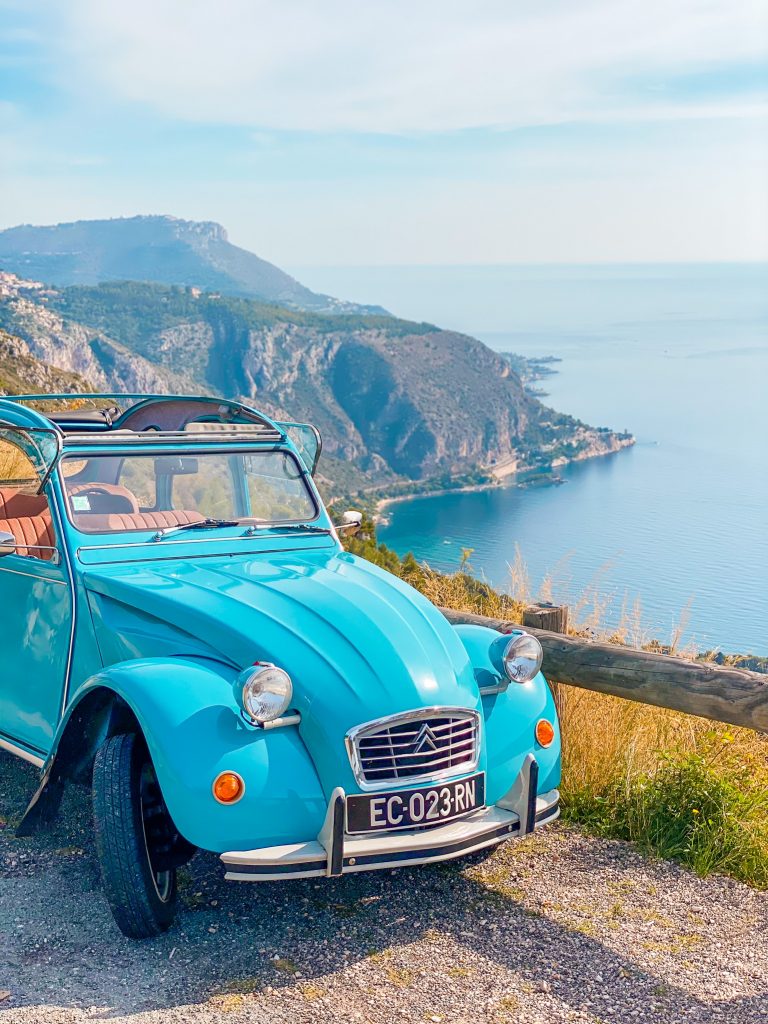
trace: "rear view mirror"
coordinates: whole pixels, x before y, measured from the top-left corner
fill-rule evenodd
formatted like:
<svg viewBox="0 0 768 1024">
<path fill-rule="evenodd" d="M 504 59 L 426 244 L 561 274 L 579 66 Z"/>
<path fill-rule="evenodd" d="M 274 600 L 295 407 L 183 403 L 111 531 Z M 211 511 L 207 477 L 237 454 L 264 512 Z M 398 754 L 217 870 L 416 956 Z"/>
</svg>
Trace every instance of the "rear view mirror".
<svg viewBox="0 0 768 1024">
<path fill-rule="evenodd" d="M 186 457 L 166 455 L 155 459 L 155 473 L 157 477 L 164 476 L 191 475 L 197 474 L 199 470 L 199 466 L 198 459 L 194 457 Z"/>
</svg>

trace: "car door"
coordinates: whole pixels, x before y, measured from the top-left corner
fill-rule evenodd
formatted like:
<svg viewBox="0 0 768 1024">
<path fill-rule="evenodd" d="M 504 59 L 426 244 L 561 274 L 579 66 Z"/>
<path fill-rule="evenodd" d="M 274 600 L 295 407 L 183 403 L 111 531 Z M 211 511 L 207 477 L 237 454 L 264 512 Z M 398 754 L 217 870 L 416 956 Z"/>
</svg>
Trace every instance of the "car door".
<svg viewBox="0 0 768 1024">
<path fill-rule="evenodd" d="M 33 438 L 34 431 L 0 428 L 0 533 L 4 535 L 0 550 L 0 611 L 3 671 L 0 675 L 0 746 L 32 759 L 45 756 L 49 749 L 60 717 L 69 657 L 72 621 L 72 600 L 70 583 L 47 497 L 38 493 L 46 471 Z"/>
</svg>

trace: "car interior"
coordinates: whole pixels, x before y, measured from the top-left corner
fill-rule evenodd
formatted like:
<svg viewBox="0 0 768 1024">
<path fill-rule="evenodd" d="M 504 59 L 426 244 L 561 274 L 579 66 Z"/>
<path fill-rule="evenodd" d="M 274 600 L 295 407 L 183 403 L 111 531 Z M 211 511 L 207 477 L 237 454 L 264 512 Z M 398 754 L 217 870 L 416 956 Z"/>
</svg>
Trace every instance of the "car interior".
<svg viewBox="0 0 768 1024">
<path fill-rule="evenodd" d="M 203 521 L 203 515 L 195 511 L 171 509 L 165 510 L 151 510 L 141 509 L 136 495 L 123 485 L 89 481 L 71 485 L 67 488 L 70 505 L 76 526 L 89 532 L 108 532 L 124 530 L 161 529 Z M 78 499 L 86 499 L 87 509 L 82 507 Z"/>
<path fill-rule="evenodd" d="M 18 555 L 48 560 L 52 558 L 56 542 L 47 500 L 44 495 L 34 495 L 10 488 L 0 488 L 0 531 L 12 534 L 18 546 Z"/>
</svg>

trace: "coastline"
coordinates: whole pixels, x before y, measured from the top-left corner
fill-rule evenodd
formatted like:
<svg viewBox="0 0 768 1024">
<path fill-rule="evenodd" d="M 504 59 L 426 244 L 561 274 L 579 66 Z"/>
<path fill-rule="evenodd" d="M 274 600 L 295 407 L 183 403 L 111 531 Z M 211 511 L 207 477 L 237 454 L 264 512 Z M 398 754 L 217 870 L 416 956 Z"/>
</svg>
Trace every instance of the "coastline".
<svg viewBox="0 0 768 1024">
<path fill-rule="evenodd" d="M 517 486 L 510 478 L 506 478 L 506 483 L 496 479 L 482 483 L 453 488 L 445 488 L 419 492 L 413 492 L 377 499 L 373 519 L 375 525 L 385 525 L 387 520 L 382 514 L 383 510 L 392 505 L 419 498 L 431 498 L 450 494 L 476 492 L 507 486 Z"/>
<path fill-rule="evenodd" d="M 636 444 L 635 436 L 627 438 L 616 438 L 612 446 L 600 450 L 588 449 L 571 458 L 561 457 L 553 461 L 545 471 L 541 466 L 527 465 L 520 466 L 514 473 L 507 473 L 498 476 L 492 475 L 486 482 L 471 484 L 453 488 L 442 488 L 426 491 L 415 491 L 377 499 L 372 519 L 375 525 L 388 525 L 388 520 L 385 511 L 389 506 L 419 498 L 431 498 L 452 494 L 478 492 L 499 488 L 510 487 L 525 489 L 529 485 L 524 481 L 519 481 L 520 477 L 538 470 L 549 473 L 565 465 L 590 459 L 604 457 L 615 454 Z M 563 482 L 552 476 L 548 482 L 554 485 Z"/>
</svg>

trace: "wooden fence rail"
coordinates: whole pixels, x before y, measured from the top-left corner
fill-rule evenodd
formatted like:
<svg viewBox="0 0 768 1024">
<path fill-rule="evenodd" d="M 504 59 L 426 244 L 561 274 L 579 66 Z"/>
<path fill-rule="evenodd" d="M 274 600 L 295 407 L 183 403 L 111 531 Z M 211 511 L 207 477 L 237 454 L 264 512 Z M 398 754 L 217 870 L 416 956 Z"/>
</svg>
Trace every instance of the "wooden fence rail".
<svg viewBox="0 0 768 1024">
<path fill-rule="evenodd" d="M 452 622 L 484 625 L 504 632 L 514 628 L 524 628 L 540 640 L 544 653 L 543 671 L 549 680 L 711 719 L 768 733 L 768 676 L 755 672 L 643 651 L 618 645 L 571 636 L 469 613 L 443 608 L 442 613 Z"/>
</svg>

